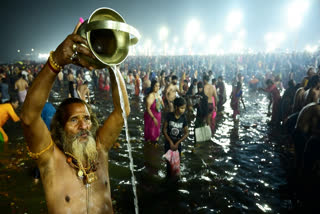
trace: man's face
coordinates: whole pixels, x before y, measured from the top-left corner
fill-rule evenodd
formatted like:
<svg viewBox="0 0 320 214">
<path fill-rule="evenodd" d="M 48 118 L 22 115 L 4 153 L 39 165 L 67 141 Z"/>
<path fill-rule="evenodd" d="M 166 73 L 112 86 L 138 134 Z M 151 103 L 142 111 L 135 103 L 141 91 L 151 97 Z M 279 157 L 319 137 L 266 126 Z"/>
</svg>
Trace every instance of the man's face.
<svg viewBox="0 0 320 214">
<path fill-rule="evenodd" d="M 66 109 L 68 118 L 64 128 L 64 138 L 63 147 L 65 152 L 69 152 L 73 154 L 77 159 L 83 163 L 91 164 L 96 162 L 98 155 L 95 140 L 91 132 L 92 124 L 90 114 L 87 108 L 84 104 L 80 103 L 75 103 L 68 105 Z"/>
<path fill-rule="evenodd" d="M 92 124 L 90 114 L 87 108 L 84 104 L 80 103 L 75 103 L 68 105 L 67 108 L 66 107 L 68 118 L 66 123 L 64 129 L 68 137 L 69 136 L 75 136 L 80 133 L 84 131 L 90 131 L 92 126 Z M 78 138 L 80 142 L 85 142 L 88 138 L 88 134 L 84 133 L 82 133 Z"/>
<path fill-rule="evenodd" d="M 177 79 L 173 79 L 172 82 L 175 86 L 177 83 Z"/>
</svg>

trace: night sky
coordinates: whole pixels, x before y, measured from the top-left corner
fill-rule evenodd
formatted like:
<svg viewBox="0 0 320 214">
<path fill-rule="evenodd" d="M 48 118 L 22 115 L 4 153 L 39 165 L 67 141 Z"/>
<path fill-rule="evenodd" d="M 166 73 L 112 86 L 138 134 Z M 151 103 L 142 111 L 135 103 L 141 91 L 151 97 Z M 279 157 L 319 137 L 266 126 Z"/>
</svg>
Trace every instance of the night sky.
<svg viewBox="0 0 320 214">
<path fill-rule="evenodd" d="M 264 46 L 264 34 L 270 31 L 283 31 L 288 35 L 282 48 L 291 48 L 295 47 L 303 49 L 306 44 L 317 44 L 320 39 L 319 21 L 320 17 L 320 0 L 309 0 L 309 8 L 304 16 L 300 28 L 293 31 L 287 30 L 286 8 L 292 0 L 198 0 L 120 0 L 53 0 L 49 1 L 39 0 L 1 0 L 0 14 L 2 22 L 1 40 L 1 48 L 0 63 L 16 59 L 18 55 L 17 50 L 21 50 L 20 54 L 30 53 L 33 47 L 35 53 L 47 53 L 55 48 L 73 29 L 80 17 L 87 19 L 94 10 L 100 7 L 109 7 L 117 11 L 123 16 L 127 23 L 137 28 L 142 35 L 141 44 L 149 37 L 156 46 L 159 42 L 159 29 L 164 25 L 169 29 L 168 42 L 175 36 L 181 37 L 179 46 L 183 46 L 184 31 L 189 20 L 195 17 L 201 24 L 201 29 L 208 35 L 219 33 L 226 36 L 225 43 L 232 38 L 232 34 L 226 35 L 225 31 L 226 18 L 232 9 L 240 9 L 243 13 L 243 28 L 247 31 L 246 46 L 253 48 L 260 48 Z"/>
</svg>

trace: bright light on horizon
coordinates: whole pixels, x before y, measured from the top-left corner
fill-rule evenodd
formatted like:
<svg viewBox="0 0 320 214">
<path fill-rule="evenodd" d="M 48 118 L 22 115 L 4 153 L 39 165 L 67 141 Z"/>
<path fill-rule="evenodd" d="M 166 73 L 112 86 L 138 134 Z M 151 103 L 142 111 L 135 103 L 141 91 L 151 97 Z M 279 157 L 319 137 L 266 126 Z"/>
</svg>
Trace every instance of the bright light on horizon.
<svg viewBox="0 0 320 214">
<path fill-rule="evenodd" d="M 165 41 L 167 39 L 168 33 L 169 32 L 167 27 L 163 26 L 162 28 L 161 26 L 159 33 L 159 37 L 161 41 Z"/>
<path fill-rule="evenodd" d="M 290 4 L 287 12 L 288 18 L 288 24 L 291 29 L 297 29 L 301 25 L 304 14 L 305 14 L 309 7 L 309 1 L 305 0 L 297 0 Z"/>
<path fill-rule="evenodd" d="M 227 20 L 226 28 L 227 32 L 234 32 L 237 28 L 241 26 L 243 18 L 243 13 L 239 10 L 235 10 L 231 12 L 228 17 Z"/>
<path fill-rule="evenodd" d="M 313 53 L 317 51 L 318 47 L 318 45 L 310 46 L 312 45 L 308 45 L 305 47 L 305 51 L 310 52 L 308 53 Z"/>
<path fill-rule="evenodd" d="M 186 39 L 187 43 L 190 43 L 190 46 L 193 41 L 194 37 L 198 34 L 199 31 L 200 33 L 200 22 L 198 20 L 194 19 L 192 19 L 187 25 L 185 32 L 185 41 Z"/>
<path fill-rule="evenodd" d="M 49 54 L 47 53 L 39 53 L 38 56 L 39 59 L 47 59 L 49 56 Z"/>
</svg>

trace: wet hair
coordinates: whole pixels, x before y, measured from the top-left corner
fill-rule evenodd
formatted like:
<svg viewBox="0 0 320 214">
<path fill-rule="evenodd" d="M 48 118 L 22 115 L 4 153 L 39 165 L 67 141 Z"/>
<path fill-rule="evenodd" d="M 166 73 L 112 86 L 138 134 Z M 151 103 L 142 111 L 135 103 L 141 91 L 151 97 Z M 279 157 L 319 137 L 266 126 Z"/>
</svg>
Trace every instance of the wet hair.
<svg viewBox="0 0 320 214">
<path fill-rule="evenodd" d="M 288 83 L 288 85 L 290 88 L 295 86 L 296 85 L 294 80 L 289 80 Z"/>
<path fill-rule="evenodd" d="M 217 79 L 215 78 L 213 79 L 212 80 L 212 84 L 216 84 L 217 83 Z"/>
<path fill-rule="evenodd" d="M 203 81 L 204 80 L 208 82 L 209 80 L 209 76 L 208 75 L 204 75 L 203 77 Z"/>
<path fill-rule="evenodd" d="M 152 93 L 156 84 L 157 82 L 158 84 L 158 81 L 154 79 L 151 81 L 151 85 L 150 88 L 148 92 L 148 94 Z"/>
<path fill-rule="evenodd" d="M 64 128 L 66 123 L 68 119 L 67 111 L 66 111 L 68 106 L 75 103 L 81 103 L 86 106 L 89 112 L 92 124 L 92 127 L 90 131 L 91 131 L 94 138 L 95 138 L 97 129 L 98 129 L 99 125 L 96 115 L 93 113 L 91 107 L 84 101 L 80 99 L 76 98 L 69 98 L 65 100 L 58 106 L 58 107 L 55 114 L 52 119 L 51 124 L 51 135 L 53 140 L 59 148 L 63 151 L 63 144 Z"/>
<path fill-rule="evenodd" d="M 178 77 L 176 75 L 172 75 L 171 78 L 171 80 L 178 80 Z"/>
<path fill-rule="evenodd" d="M 305 87 L 309 89 L 312 88 L 316 86 L 320 80 L 318 75 L 313 75 L 315 76 L 312 76 L 308 82 L 307 87 Z"/>
<path fill-rule="evenodd" d="M 5 83 L 9 82 L 8 81 L 8 77 L 4 76 L 6 77 L 2 77 L 4 78 L 0 79 L 0 82 Z"/>
<path fill-rule="evenodd" d="M 84 81 L 84 83 L 82 84 L 87 85 L 90 83 L 87 81 L 88 80 Z"/>
<path fill-rule="evenodd" d="M 161 75 L 165 74 L 165 70 L 161 70 L 160 76 L 163 76 Z"/>
<path fill-rule="evenodd" d="M 223 78 L 224 77 L 220 76 L 219 75 L 218 80 L 223 80 Z"/>
<path fill-rule="evenodd" d="M 17 97 L 16 96 L 12 96 L 10 100 L 9 99 L 10 103 L 15 103 L 19 101 Z"/>
<path fill-rule="evenodd" d="M 270 79 L 267 79 L 265 83 L 268 85 L 271 84 L 271 85 L 275 83 Z"/>
<path fill-rule="evenodd" d="M 309 67 L 307 71 L 307 75 L 308 75 L 312 72 L 315 72 L 315 68 L 313 67 Z"/>
<path fill-rule="evenodd" d="M 196 83 L 198 80 L 197 79 L 193 79 L 192 84 Z"/>
<path fill-rule="evenodd" d="M 16 96 L 12 96 L 11 99 L 3 103 L 12 103 L 10 104 L 14 103 L 19 102 L 18 98 Z"/>
<path fill-rule="evenodd" d="M 180 97 L 176 98 L 175 97 L 174 103 L 174 107 L 178 107 L 182 106 L 186 104 L 186 100 L 184 98 Z"/>
<path fill-rule="evenodd" d="M 203 83 L 201 81 L 197 83 L 198 90 L 200 88 L 203 88 Z"/>
</svg>

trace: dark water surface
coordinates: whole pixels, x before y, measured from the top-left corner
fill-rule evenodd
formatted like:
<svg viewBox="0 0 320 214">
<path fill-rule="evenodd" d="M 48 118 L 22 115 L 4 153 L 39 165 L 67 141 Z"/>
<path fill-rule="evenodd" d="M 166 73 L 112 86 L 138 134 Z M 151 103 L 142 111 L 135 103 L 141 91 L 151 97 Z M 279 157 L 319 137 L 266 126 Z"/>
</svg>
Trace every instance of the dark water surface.
<svg viewBox="0 0 320 214">
<path fill-rule="evenodd" d="M 131 114 L 128 120 L 136 176 L 139 207 L 140 213 L 258 213 L 287 213 L 292 206 L 289 197 L 287 179 L 288 162 L 291 157 L 284 140 L 277 130 L 272 130 L 266 125 L 268 100 L 264 94 L 249 93 L 245 91 L 244 98 L 247 109 L 242 111 L 240 121 L 234 122 L 231 117 L 232 113 L 229 102 L 226 103 L 224 113 L 218 116 L 217 128 L 214 136 L 211 141 L 199 144 L 194 144 L 193 128 L 191 122 L 189 138 L 182 144 L 183 152 L 181 162 L 181 180 L 176 184 L 165 180 L 165 162 L 160 158 L 163 154 L 163 137 L 161 137 L 159 145 L 148 144 L 143 141 L 143 120 L 144 106 L 142 97 L 130 99 L 131 107 Z M 35 164 L 26 154 L 26 150 L 20 123 L 9 121 L 4 127 L 10 139 L 8 145 L 0 145 L 0 201 L 1 213 L 47 213 L 43 190 L 41 182 L 35 183 L 32 175 Z M 134 206 L 128 155 L 124 129 L 119 138 L 120 148 L 115 148 L 110 151 L 110 161 L 109 165 L 112 196 L 116 213 L 134 213 Z M 93 107 L 101 123 L 112 111 L 112 98 L 103 92 L 97 92 Z M 57 91 L 52 94 L 52 101 L 55 106 L 66 96 L 64 92 Z M 230 94 L 231 87 L 227 84 L 227 94 Z"/>
</svg>

